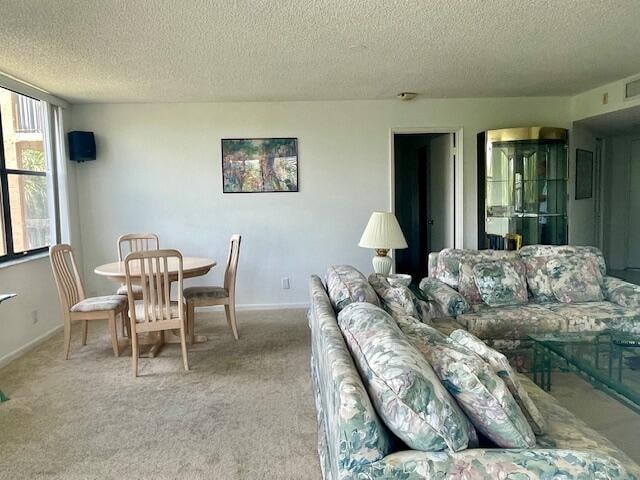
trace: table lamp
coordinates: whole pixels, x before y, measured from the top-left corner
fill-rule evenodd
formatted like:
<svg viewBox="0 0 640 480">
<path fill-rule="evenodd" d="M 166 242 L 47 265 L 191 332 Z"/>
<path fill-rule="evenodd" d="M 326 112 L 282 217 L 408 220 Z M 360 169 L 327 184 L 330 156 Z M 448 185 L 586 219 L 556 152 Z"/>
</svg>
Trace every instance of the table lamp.
<svg viewBox="0 0 640 480">
<path fill-rule="evenodd" d="M 364 248 L 371 248 L 376 250 L 376 255 L 373 259 L 373 267 L 375 272 L 386 276 L 390 273 L 392 262 L 391 258 L 386 255 L 390 249 L 396 249 L 407 248 L 407 244 L 401 229 L 394 214 L 389 212 L 373 212 L 365 229 L 358 245 Z"/>
</svg>

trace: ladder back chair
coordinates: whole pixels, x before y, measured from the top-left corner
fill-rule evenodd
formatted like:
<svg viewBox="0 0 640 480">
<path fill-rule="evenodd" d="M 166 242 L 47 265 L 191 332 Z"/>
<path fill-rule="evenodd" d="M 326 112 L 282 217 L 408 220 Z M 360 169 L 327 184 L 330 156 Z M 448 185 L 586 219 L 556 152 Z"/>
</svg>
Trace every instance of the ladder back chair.
<svg viewBox="0 0 640 480">
<path fill-rule="evenodd" d="M 131 233 L 120 236 L 117 241 L 118 255 L 118 261 L 123 262 L 128 254 L 140 251 L 157 250 L 159 249 L 159 238 L 157 234 L 151 233 Z M 124 284 L 118 289 L 117 294 L 128 295 L 127 286 Z M 141 299 L 141 289 L 134 287 L 135 294 L 137 300 Z"/>
<path fill-rule="evenodd" d="M 194 330 L 195 308 L 207 306 L 224 305 L 227 322 L 233 333 L 236 340 L 239 338 L 237 329 L 235 308 L 236 294 L 236 281 L 239 258 L 241 239 L 241 235 L 235 234 L 231 237 L 227 263 L 224 275 L 224 283 L 222 287 L 218 286 L 203 286 L 189 287 L 184 290 L 184 294 L 187 304 L 188 331 L 191 343 L 193 343 L 195 338 Z"/>
<path fill-rule="evenodd" d="M 186 321 L 183 291 L 183 260 L 180 252 L 172 249 L 160 249 L 156 250 L 138 251 L 129 254 L 125 260 L 125 271 L 130 309 L 132 356 L 134 374 L 138 376 L 138 334 L 148 332 L 159 332 L 162 340 L 164 337 L 164 331 L 179 329 L 184 369 L 189 370 L 186 345 Z M 132 282 L 134 278 L 140 282 L 142 300 L 136 301 Z M 170 301 L 171 285 L 173 281 L 177 281 L 177 301 Z M 177 270 L 177 278 L 170 278 L 169 270 Z M 178 268 L 169 268 L 172 263 Z"/>
<path fill-rule="evenodd" d="M 119 352 L 116 323 L 116 317 L 120 315 L 124 324 L 128 321 L 127 316 L 128 309 L 127 298 L 121 295 L 113 295 L 87 298 L 81 281 L 75 257 L 71 246 L 67 244 L 58 244 L 50 247 L 50 260 L 61 306 L 64 323 L 64 358 L 68 359 L 70 350 L 71 332 L 71 321 L 82 321 L 82 345 L 86 345 L 88 329 L 88 320 L 107 320 L 111 338 L 114 356 L 119 357 Z"/>
</svg>

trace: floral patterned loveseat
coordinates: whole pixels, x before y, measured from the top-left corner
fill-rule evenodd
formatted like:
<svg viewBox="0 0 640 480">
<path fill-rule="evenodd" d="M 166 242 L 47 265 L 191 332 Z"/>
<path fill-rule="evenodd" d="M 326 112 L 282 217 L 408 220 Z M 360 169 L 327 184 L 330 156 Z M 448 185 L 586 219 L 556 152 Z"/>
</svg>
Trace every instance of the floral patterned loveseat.
<svg viewBox="0 0 640 480">
<path fill-rule="evenodd" d="M 600 250 L 594 247 L 582 246 L 557 246 L 534 245 L 523 247 L 519 252 L 509 251 L 447 249 L 429 255 L 429 276 L 421 281 L 420 288 L 425 298 L 432 301 L 434 317 L 450 317 L 460 326 L 499 349 L 507 349 L 511 346 L 518 346 L 529 334 L 563 332 L 613 330 L 640 333 L 640 287 L 606 275 L 605 260 Z M 514 263 L 526 277 L 528 297 L 523 304 L 495 306 L 487 305 L 474 291 L 472 272 L 475 265 L 483 262 Z M 565 276 L 560 268 L 555 268 L 558 261 L 574 264 L 581 268 L 579 276 Z M 569 297 L 561 303 L 545 284 L 551 278 L 559 288 L 569 292 Z M 597 291 L 589 292 L 595 281 L 598 285 Z M 551 271 L 549 261 L 555 262 Z M 583 296 L 586 291 L 590 297 Z"/>
<path fill-rule="evenodd" d="M 449 479 L 477 480 L 498 478 L 520 480 L 549 479 L 623 479 L 627 480 L 640 479 L 640 468 L 608 440 L 556 403 L 554 398 L 539 388 L 524 376 L 519 376 L 521 382 L 547 422 L 545 433 L 536 437 L 536 447 L 529 449 L 470 448 L 455 452 L 410 450 L 390 432 L 378 415 L 348 348 L 338 323 L 337 316 L 322 279 L 315 275 L 310 278 L 310 295 L 311 305 L 308 316 L 312 343 L 311 368 L 318 423 L 318 447 L 323 480 L 360 479 L 400 479 L 404 480 Z"/>
</svg>

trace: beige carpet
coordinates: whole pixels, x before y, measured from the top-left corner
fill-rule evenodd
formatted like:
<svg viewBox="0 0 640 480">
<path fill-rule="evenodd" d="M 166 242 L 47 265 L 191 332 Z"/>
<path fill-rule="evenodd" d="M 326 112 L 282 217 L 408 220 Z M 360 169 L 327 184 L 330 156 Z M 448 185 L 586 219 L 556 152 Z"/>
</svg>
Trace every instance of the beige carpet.
<svg viewBox="0 0 640 480">
<path fill-rule="evenodd" d="M 0 479 L 64 478 L 69 479 L 125 478 L 130 479 L 319 479 L 320 471 L 316 447 L 317 431 L 309 372 L 309 333 L 304 312 L 300 310 L 259 312 L 239 312 L 240 341 L 235 342 L 222 314 L 207 313 L 197 322 L 198 332 L 209 335 L 211 341 L 190 348 L 191 372 L 183 371 L 178 345 L 168 345 L 157 358 L 140 359 L 140 378 L 133 378 L 129 349 L 119 359 L 113 358 L 105 323 L 90 324 L 88 346 L 82 347 L 79 341 L 80 326 L 75 327 L 70 360 L 62 360 L 62 334 L 58 335 L 0 371 L 0 387 L 12 400 L 0 405 Z"/>
</svg>

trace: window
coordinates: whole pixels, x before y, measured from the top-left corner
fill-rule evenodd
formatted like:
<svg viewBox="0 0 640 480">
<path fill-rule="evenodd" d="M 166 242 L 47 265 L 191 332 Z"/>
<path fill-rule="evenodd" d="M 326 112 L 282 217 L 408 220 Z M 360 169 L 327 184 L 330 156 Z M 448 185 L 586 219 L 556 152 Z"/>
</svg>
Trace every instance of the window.
<svg viewBox="0 0 640 480">
<path fill-rule="evenodd" d="M 3 229 L 0 233 L 0 262 L 47 250 L 55 230 L 54 200 L 53 193 L 52 171 L 49 167 L 47 136 L 45 129 L 45 103 L 0 87 L 0 138 L 3 144 L 0 150 L 0 192 L 1 206 L 0 225 Z"/>
</svg>

